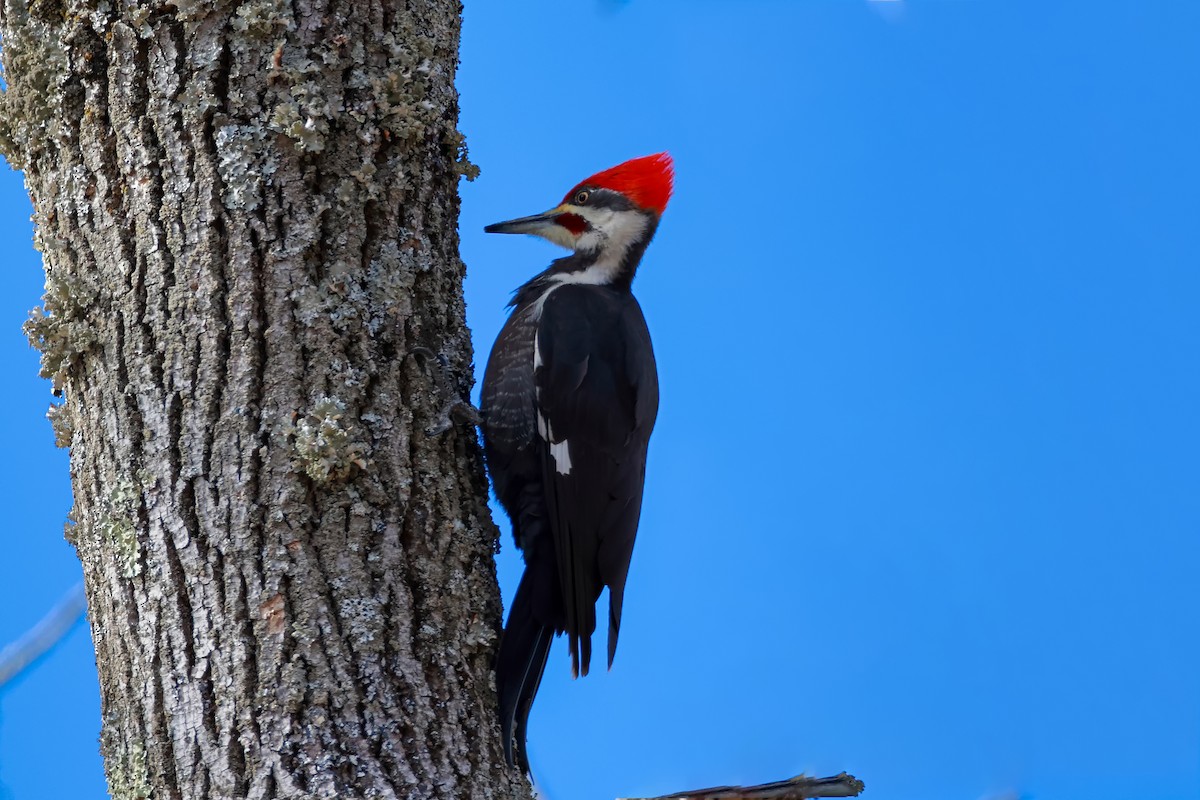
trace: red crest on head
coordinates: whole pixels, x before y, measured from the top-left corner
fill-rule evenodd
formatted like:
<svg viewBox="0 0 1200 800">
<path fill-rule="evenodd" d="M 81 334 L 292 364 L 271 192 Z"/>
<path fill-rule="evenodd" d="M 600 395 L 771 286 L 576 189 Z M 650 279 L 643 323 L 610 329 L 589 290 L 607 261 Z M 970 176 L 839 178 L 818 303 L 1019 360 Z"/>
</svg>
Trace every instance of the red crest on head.
<svg viewBox="0 0 1200 800">
<path fill-rule="evenodd" d="M 633 159 L 595 174 L 581 182 L 566 195 L 563 202 L 569 202 L 577 191 L 586 186 L 608 189 L 623 194 L 640 207 L 661 215 L 665 209 L 673 189 L 673 160 L 667 152 Z"/>
</svg>

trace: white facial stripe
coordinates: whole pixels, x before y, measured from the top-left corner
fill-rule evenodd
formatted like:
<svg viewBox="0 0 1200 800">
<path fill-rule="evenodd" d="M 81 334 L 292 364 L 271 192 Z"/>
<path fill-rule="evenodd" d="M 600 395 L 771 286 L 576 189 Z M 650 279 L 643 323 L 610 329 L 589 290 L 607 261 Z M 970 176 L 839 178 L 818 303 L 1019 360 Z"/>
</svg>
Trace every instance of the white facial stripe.
<svg viewBox="0 0 1200 800">
<path fill-rule="evenodd" d="M 599 250 L 605 251 L 605 257 L 602 262 L 613 260 L 619 264 L 632 243 L 644 236 L 649 220 L 644 213 L 634 210 L 617 210 L 609 208 L 591 208 L 584 206 L 571 206 L 571 212 L 589 222 L 589 229 L 577 235 L 560 225 L 548 225 L 535 232 L 539 236 L 567 249 L 588 251 Z M 594 280 L 573 280 L 567 282 L 600 283 L 604 281 Z M 603 268 L 597 271 L 602 273 L 607 271 Z"/>
<path fill-rule="evenodd" d="M 602 285 L 609 284 L 617 277 L 626 254 L 634 242 L 644 237 L 649 220 L 643 213 L 631 210 L 617 211 L 612 209 L 580 207 L 577 212 L 589 222 L 592 228 L 579 237 L 575 249 L 586 251 L 599 250 L 602 257 L 584 270 L 556 275 L 555 280 L 559 283 Z"/>
<path fill-rule="evenodd" d="M 585 219 L 593 227 L 580 238 L 580 249 L 589 236 L 598 234 L 601 238 L 598 242 L 604 245 L 605 250 L 611 249 L 619 252 L 622 257 L 632 243 L 644 235 L 648 220 L 644 213 L 634 210 L 626 210 L 620 211 L 609 208 L 593 208 L 581 207 L 576 210 L 577 214 Z"/>
</svg>

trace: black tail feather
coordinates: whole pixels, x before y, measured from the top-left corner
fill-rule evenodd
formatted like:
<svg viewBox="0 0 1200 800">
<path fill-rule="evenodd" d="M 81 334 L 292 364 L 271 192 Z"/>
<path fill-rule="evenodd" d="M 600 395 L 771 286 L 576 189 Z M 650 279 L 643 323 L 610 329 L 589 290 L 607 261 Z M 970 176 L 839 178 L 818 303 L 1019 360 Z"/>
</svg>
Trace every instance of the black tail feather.
<svg viewBox="0 0 1200 800">
<path fill-rule="evenodd" d="M 530 571 L 526 571 L 518 588 L 501 641 L 496 663 L 496 676 L 499 699 L 500 718 L 505 758 L 509 766 L 519 766 L 526 775 L 530 774 L 526 748 L 527 720 L 540 683 L 555 632 L 553 628 L 539 623 L 534 616 Z"/>
</svg>

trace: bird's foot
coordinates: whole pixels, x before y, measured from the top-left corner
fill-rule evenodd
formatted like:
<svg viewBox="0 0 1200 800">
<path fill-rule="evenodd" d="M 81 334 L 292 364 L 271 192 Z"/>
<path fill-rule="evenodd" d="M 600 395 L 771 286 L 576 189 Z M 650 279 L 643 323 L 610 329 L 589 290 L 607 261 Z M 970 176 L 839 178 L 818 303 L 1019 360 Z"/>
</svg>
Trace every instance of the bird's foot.
<svg viewBox="0 0 1200 800">
<path fill-rule="evenodd" d="M 465 422 L 475 426 L 483 425 L 480 411 L 456 392 L 452 385 L 449 366 L 449 360 L 444 354 L 436 353 L 425 347 L 417 346 L 410 349 L 412 355 L 420 357 L 424 364 L 436 363 L 438 368 L 435 372 L 438 389 L 445 404 L 438 412 L 433 423 L 425 428 L 425 434 L 430 437 L 439 436 L 454 426 L 455 422 Z"/>
<path fill-rule="evenodd" d="M 482 426 L 482 417 L 479 410 L 467 401 L 456 398 L 440 411 L 434 423 L 425 429 L 426 435 L 432 437 L 441 435 L 454 426 L 455 422 L 465 422 L 475 426 Z"/>
</svg>

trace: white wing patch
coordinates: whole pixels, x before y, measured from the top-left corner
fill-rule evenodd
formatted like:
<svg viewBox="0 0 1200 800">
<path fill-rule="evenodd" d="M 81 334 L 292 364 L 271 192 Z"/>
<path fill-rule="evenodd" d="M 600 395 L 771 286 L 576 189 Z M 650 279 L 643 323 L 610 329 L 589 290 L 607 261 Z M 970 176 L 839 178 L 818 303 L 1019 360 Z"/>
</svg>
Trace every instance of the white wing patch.
<svg viewBox="0 0 1200 800">
<path fill-rule="evenodd" d="M 551 455 L 554 459 L 556 472 L 563 475 L 570 474 L 572 466 L 569 450 L 569 443 L 566 438 L 560 442 L 551 442 L 550 447 L 550 451 Z"/>
<path fill-rule="evenodd" d="M 565 439 L 559 442 L 554 441 L 552 429 L 539 408 L 537 412 L 537 427 L 538 433 L 549 445 L 550 453 L 555 462 L 556 473 L 569 475 L 572 467 L 568 441 Z M 535 372 L 543 366 L 539 344 L 539 336 L 535 330 L 534 338 L 533 359 L 533 368 Z M 539 302 L 538 311 L 540 315 L 540 305 L 555 287 L 545 292 Z M 540 388 L 536 388 L 535 393 L 540 396 Z"/>
<path fill-rule="evenodd" d="M 570 455 L 569 444 L 567 439 L 557 442 L 553 441 L 553 433 L 550 425 L 539 409 L 537 416 L 537 427 L 539 435 L 548 443 L 551 456 L 554 460 L 556 472 L 563 475 L 570 474 L 572 466 Z"/>
</svg>

